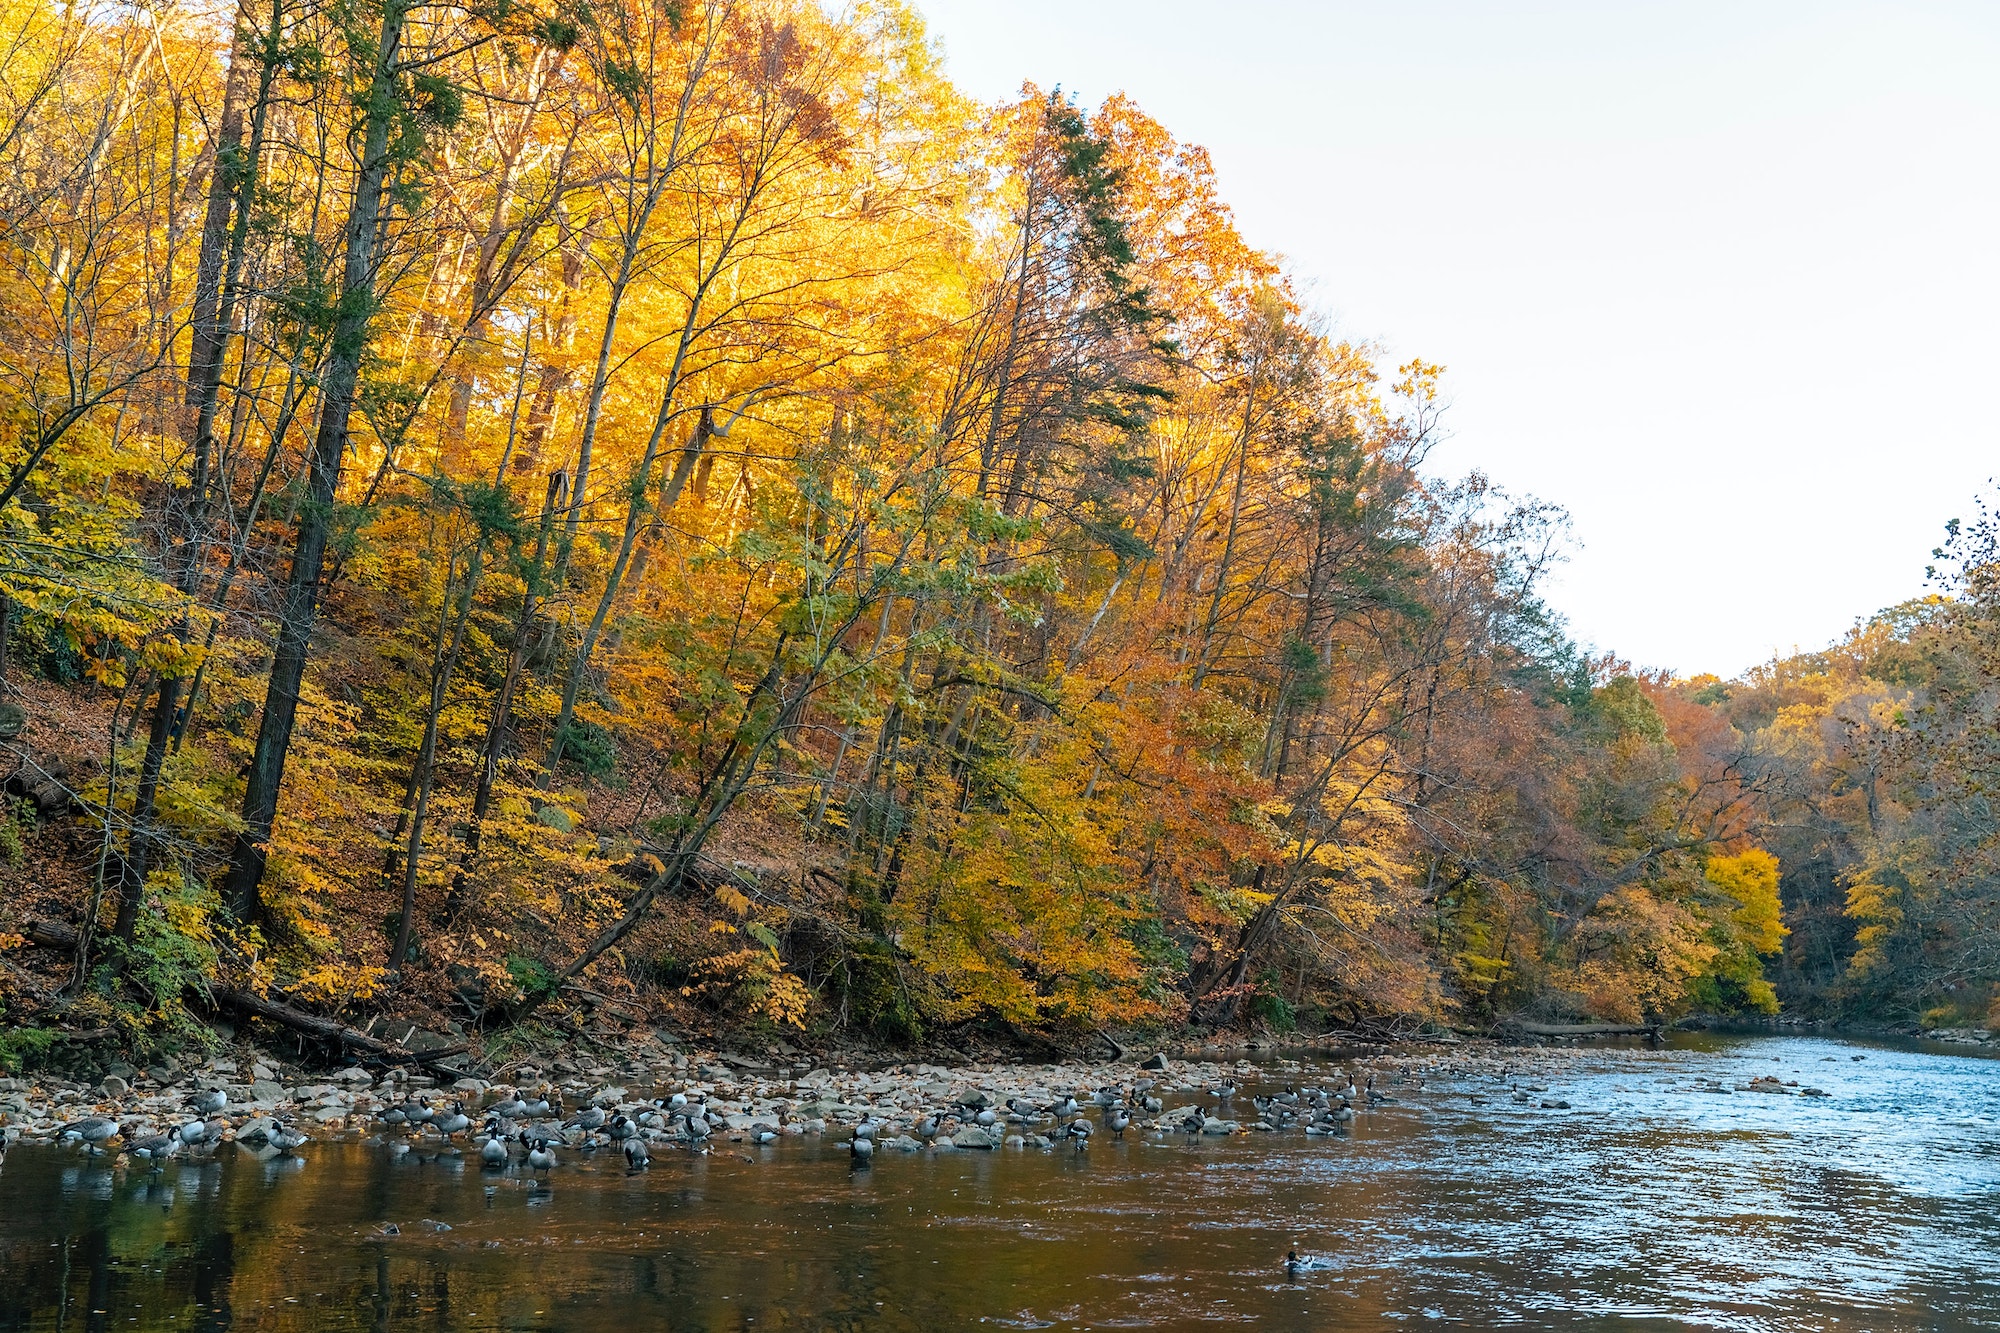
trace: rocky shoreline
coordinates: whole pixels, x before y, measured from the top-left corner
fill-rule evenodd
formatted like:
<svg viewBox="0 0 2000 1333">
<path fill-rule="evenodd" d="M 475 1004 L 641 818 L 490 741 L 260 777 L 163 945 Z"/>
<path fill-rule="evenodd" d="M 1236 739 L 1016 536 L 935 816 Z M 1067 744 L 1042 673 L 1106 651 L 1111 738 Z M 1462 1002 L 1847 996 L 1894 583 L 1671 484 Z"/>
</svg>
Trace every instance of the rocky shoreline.
<svg viewBox="0 0 2000 1333">
<path fill-rule="evenodd" d="M 451 1148 L 472 1145 L 489 1114 L 519 1153 L 534 1136 L 560 1147 L 612 1146 L 604 1125 L 626 1113 L 632 1134 L 658 1147 L 708 1151 L 713 1145 L 828 1135 L 851 1139 L 858 1124 L 885 1150 L 930 1151 L 1052 1147 L 1078 1114 L 1111 1129 L 1110 1110 L 1129 1115 L 1130 1132 L 1233 1135 L 1304 1127 L 1298 1115 L 1252 1098 L 1254 1087 L 1319 1086 L 1326 1119 L 1335 1117 L 1344 1087 L 1356 1112 L 1381 1102 L 1464 1095 L 1478 1105 L 1503 1096 L 1532 1110 L 1569 1110 L 1552 1085 L 1603 1049 L 1584 1042 L 1545 1039 L 1527 1045 L 1453 1039 L 1363 1048 L 1336 1040 L 1273 1049 L 1270 1043 L 1192 1044 L 1136 1061 L 875 1062 L 858 1053 L 814 1058 L 776 1048 L 761 1055 L 680 1046 L 663 1035 L 615 1055 L 537 1052 L 483 1072 L 346 1069 L 319 1074 L 249 1045 L 191 1064 L 115 1065 L 93 1084 L 52 1075 L 0 1080 L 0 1142 L 51 1143 L 85 1120 L 116 1125 L 101 1146 L 118 1152 L 202 1119 L 202 1147 L 233 1141 L 265 1153 L 297 1133 L 321 1142 L 415 1138 Z M 469 1121 L 448 1138 L 391 1111 L 419 1106 Z M 1819 1091 L 1766 1079 L 1738 1088 L 1697 1089 L 1816 1095 Z M 696 1134 L 686 1112 L 662 1106 L 678 1094 L 704 1123 Z M 1628 1050 L 1626 1054 L 1670 1061 L 1670 1049 Z M 529 1100 L 547 1109 L 526 1115 Z"/>
<path fill-rule="evenodd" d="M 220 1095 L 224 1104 L 208 1113 L 208 1141 L 264 1146 L 279 1126 L 326 1142 L 408 1133 L 383 1119 L 395 1107 L 424 1104 L 443 1112 L 461 1106 L 472 1124 L 453 1141 L 470 1144 L 487 1113 L 528 1099 L 549 1101 L 550 1111 L 531 1131 L 574 1148 L 602 1138 L 601 1129 L 574 1124 L 595 1108 L 640 1119 L 653 1101 L 679 1094 L 704 1109 L 715 1142 L 743 1142 L 761 1128 L 785 1137 L 850 1135 L 855 1124 L 872 1124 L 883 1149 L 938 1150 L 1050 1146 L 1064 1118 L 1053 1110 L 1073 1098 L 1080 1109 L 1101 1114 L 1100 1091 L 1113 1090 L 1140 1133 L 1201 1113 L 1201 1131 L 1217 1135 L 1250 1133 L 1260 1122 L 1248 1096 L 1217 1097 L 1218 1089 L 1258 1080 L 1301 1078 L 1337 1054 L 1363 1080 L 1370 1071 L 1398 1078 L 1435 1065 L 1441 1045 L 1374 1048 L 1296 1046 L 1276 1055 L 1265 1045 L 1200 1046 L 1116 1063 L 992 1061 L 947 1065 L 916 1061 L 888 1065 L 654 1046 L 611 1060 L 582 1054 L 527 1057 L 493 1071 L 493 1077 L 352 1066 L 328 1074 L 311 1072 L 253 1048 L 183 1066 L 171 1060 L 144 1069 L 116 1064 L 95 1084 L 54 1076 L 0 1079 L 0 1132 L 9 1142 L 56 1142 L 66 1127 L 91 1119 L 114 1122 L 120 1131 L 104 1143 L 114 1152 L 199 1118 L 198 1099 Z M 662 1125 L 642 1131 L 656 1145 L 704 1146 Z M 944 1119 L 921 1139 L 914 1134 L 925 1117 L 942 1113 Z M 418 1135 L 436 1143 L 442 1136 L 420 1128 Z M 509 1118 L 502 1132 L 526 1127 Z"/>
</svg>

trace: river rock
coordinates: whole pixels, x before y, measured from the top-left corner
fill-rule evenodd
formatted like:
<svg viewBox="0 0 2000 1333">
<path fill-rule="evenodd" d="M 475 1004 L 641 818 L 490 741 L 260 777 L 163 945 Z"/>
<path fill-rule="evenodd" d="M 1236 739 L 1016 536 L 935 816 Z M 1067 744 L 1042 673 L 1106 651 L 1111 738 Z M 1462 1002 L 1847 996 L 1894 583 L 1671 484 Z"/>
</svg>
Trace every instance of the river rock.
<svg viewBox="0 0 2000 1333">
<path fill-rule="evenodd" d="M 965 1149 L 990 1149 L 996 1146 L 996 1140 L 980 1128 L 969 1126 L 959 1131 L 950 1139 L 953 1146 Z"/>
<path fill-rule="evenodd" d="M 984 1109 L 992 1104 L 991 1099 L 984 1091 L 974 1089 L 962 1092 L 953 1097 L 956 1104 L 977 1110 Z"/>
<path fill-rule="evenodd" d="M 1227 1135 L 1235 1132 L 1238 1128 L 1237 1122 L 1230 1120 L 1224 1120 L 1213 1118 L 1206 1118 L 1203 1124 L 1202 1133 L 1206 1135 Z"/>
<path fill-rule="evenodd" d="M 103 1079 L 100 1086 L 104 1096 L 108 1098 L 120 1098 L 126 1095 L 130 1090 L 130 1086 L 125 1078 L 112 1074 L 108 1074 Z"/>
<path fill-rule="evenodd" d="M 907 1135 L 900 1135 L 887 1141 L 884 1146 L 895 1151 L 906 1152 L 921 1152 L 924 1146 L 919 1140 Z"/>
<path fill-rule="evenodd" d="M 333 1082 L 358 1086 L 372 1083 L 372 1077 L 366 1070 L 358 1066 L 351 1066 L 337 1072 L 330 1076 Z"/>
<path fill-rule="evenodd" d="M 1156 1072 L 1164 1072 L 1168 1066 L 1168 1061 L 1165 1053 L 1156 1053 L 1140 1064 L 1139 1069 Z"/>
</svg>

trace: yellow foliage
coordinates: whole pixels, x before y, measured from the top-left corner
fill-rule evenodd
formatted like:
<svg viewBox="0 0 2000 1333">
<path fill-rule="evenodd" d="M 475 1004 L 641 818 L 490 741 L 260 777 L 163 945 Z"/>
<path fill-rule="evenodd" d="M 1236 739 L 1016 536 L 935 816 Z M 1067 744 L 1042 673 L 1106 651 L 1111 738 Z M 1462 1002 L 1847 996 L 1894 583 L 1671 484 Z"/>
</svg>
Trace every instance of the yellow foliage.
<svg viewBox="0 0 2000 1333">
<path fill-rule="evenodd" d="M 1705 870 L 1706 878 L 1740 904 L 1734 915 L 1741 937 L 1753 952 L 1767 955 L 1777 952 L 1789 930 L 1783 923 L 1779 889 L 1780 869 L 1778 859 L 1760 848 L 1751 848 L 1739 854 L 1711 857 Z"/>
</svg>

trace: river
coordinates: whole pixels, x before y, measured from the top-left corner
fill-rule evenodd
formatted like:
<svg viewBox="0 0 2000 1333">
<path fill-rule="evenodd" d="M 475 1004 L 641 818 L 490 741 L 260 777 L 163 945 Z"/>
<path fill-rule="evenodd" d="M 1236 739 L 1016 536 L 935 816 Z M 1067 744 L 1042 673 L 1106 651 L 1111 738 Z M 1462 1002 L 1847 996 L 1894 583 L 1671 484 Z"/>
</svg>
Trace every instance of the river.
<svg viewBox="0 0 2000 1333">
<path fill-rule="evenodd" d="M 0 1329 L 500 1330 L 1110 1328 L 1410 1329 L 1436 1327 L 1802 1330 L 2000 1328 L 2000 1060 L 1904 1045 L 1808 1038 L 1681 1036 L 1665 1051 L 1632 1046 L 1501 1053 L 1513 1069 L 1456 1067 L 1359 1116 L 1350 1134 L 1096 1139 L 1088 1150 L 888 1153 L 855 1170 L 835 1140 L 787 1139 L 763 1150 L 724 1144 L 705 1157 L 669 1150 L 635 1176 L 609 1155 L 570 1155 L 542 1187 L 521 1171 L 484 1172 L 474 1159 L 358 1143 L 310 1143 L 296 1158 L 264 1160 L 236 1146 L 150 1172 L 95 1164 L 66 1149 L 17 1147 L 0 1172 Z M 1712 1091 L 1765 1075 L 1823 1089 L 1828 1097 Z M 1289 1274 L 1283 1256 L 1295 1246 L 1311 1266 Z"/>
</svg>

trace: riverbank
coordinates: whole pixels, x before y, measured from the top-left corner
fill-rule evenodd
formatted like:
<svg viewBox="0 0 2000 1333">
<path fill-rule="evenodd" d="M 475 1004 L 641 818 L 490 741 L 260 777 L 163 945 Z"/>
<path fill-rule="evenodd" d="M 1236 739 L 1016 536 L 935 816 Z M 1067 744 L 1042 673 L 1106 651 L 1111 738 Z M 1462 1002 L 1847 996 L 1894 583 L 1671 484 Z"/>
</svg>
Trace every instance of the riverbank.
<svg viewBox="0 0 2000 1333">
<path fill-rule="evenodd" d="M 504 1131 L 535 1122 L 535 1132 L 574 1147 L 606 1144 L 587 1124 L 590 1107 L 641 1121 L 656 1100 L 683 1096 L 709 1123 L 698 1137 L 668 1118 L 644 1134 L 656 1148 L 704 1151 L 767 1131 L 781 1138 L 851 1136 L 854 1125 L 868 1121 L 884 1148 L 939 1151 L 1047 1146 L 1078 1113 L 1095 1118 L 1094 1133 L 1110 1128 L 1107 1103 L 1130 1114 L 1130 1133 L 1234 1135 L 1302 1129 L 1308 1118 L 1254 1097 L 1290 1086 L 1326 1092 L 1327 1130 L 1352 1118 L 1338 1115 L 1344 1092 L 1354 1114 L 1463 1097 L 1521 1114 L 1571 1110 L 1563 1081 L 1608 1059 L 1614 1048 L 1577 1043 L 1528 1046 L 1464 1040 L 1407 1044 L 1391 1048 L 1206 1046 L 1114 1062 L 991 1060 L 957 1063 L 788 1060 L 713 1048 L 661 1049 L 609 1058 L 578 1051 L 529 1056 L 482 1076 L 350 1067 L 317 1073 L 248 1047 L 188 1066 L 118 1067 L 93 1085 L 54 1076 L 0 1081 L 0 1132 L 17 1141 L 56 1142 L 65 1127 L 92 1117 L 117 1122 L 122 1130 L 112 1149 L 190 1121 L 200 1098 L 221 1095 L 223 1106 L 205 1115 L 207 1140 L 258 1146 L 281 1123 L 321 1141 L 407 1135 L 409 1126 L 384 1119 L 390 1109 L 422 1102 L 440 1110 L 461 1105 L 475 1132 L 487 1114 L 505 1116 Z M 1824 1096 L 1808 1082 L 1765 1076 L 1703 1091 Z M 1616 1047 L 1619 1059 L 1672 1062 L 1671 1049 Z M 549 1107 L 532 1115 L 511 1107 L 545 1100 Z M 419 1129 L 417 1138 L 436 1144 L 441 1136 Z"/>
<path fill-rule="evenodd" d="M 117 1064 L 93 1084 L 50 1074 L 0 1080 L 0 1132 L 22 1141 L 55 1141 L 63 1127 L 92 1117 L 118 1122 L 131 1142 L 189 1121 L 203 1095 L 225 1099 L 208 1132 L 212 1140 L 255 1142 L 276 1122 L 321 1139 L 356 1138 L 390 1129 L 382 1117 L 391 1107 L 419 1099 L 441 1107 L 460 1102 L 472 1117 L 519 1098 L 550 1101 L 553 1120 L 590 1108 L 630 1108 L 678 1093 L 707 1108 L 718 1142 L 739 1139 L 755 1125 L 767 1125 L 783 1136 L 839 1134 L 863 1119 L 879 1124 L 884 1144 L 895 1144 L 928 1115 L 941 1115 L 946 1132 L 933 1136 L 938 1149 L 1018 1146 L 1059 1125 L 1058 1109 L 1069 1097 L 1095 1114 L 1100 1090 L 1110 1089 L 1134 1113 L 1133 1128 L 1143 1132 L 1168 1119 L 1183 1126 L 1190 1111 L 1201 1110 L 1210 1134 L 1252 1133 L 1260 1119 L 1247 1090 L 1251 1081 L 1298 1081 L 1338 1067 L 1363 1084 L 1375 1073 L 1385 1102 L 1446 1065 L 1461 1073 L 1520 1064 L 1520 1052 L 1486 1043 L 1428 1042 L 1368 1049 L 1332 1039 L 1273 1050 L 1270 1041 L 1205 1044 L 1119 1061 L 877 1062 L 860 1053 L 829 1061 L 654 1043 L 613 1056 L 584 1052 L 531 1054 L 481 1074 L 351 1067 L 321 1073 L 247 1045 L 186 1066 L 170 1060 L 144 1069 Z M 976 1125 L 978 1110 L 993 1108 L 992 1125 Z M 661 1132 L 653 1138 L 666 1145 L 686 1138 Z M 561 1137 L 580 1144 L 584 1136 L 574 1128 Z"/>
</svg>

